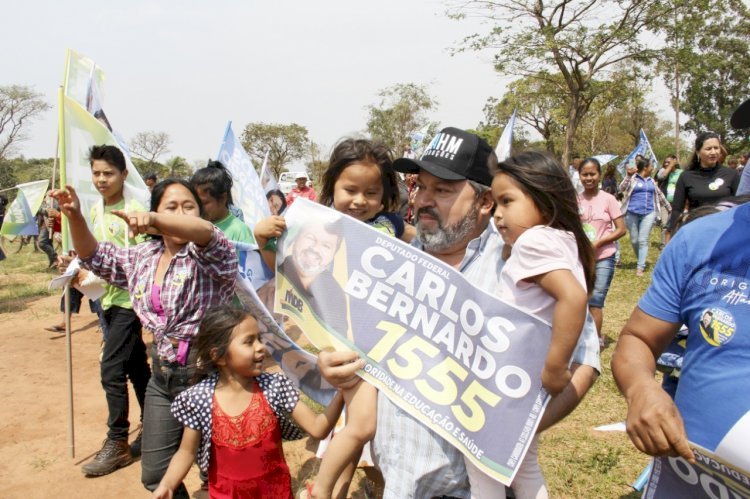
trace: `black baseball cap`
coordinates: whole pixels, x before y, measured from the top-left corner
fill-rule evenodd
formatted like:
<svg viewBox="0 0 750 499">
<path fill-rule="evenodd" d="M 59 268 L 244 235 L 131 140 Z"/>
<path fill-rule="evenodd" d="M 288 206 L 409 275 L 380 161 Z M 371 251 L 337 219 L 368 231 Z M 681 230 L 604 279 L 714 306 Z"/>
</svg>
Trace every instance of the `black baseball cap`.
<svg viewBox="0 0 750 499">
<path fill-rule="evenodd" d="M 730 119 L 730 123 L 733 128 L 738 129 L 746 128 L 750 127 L 750 98 L 738 106 L 733 113 Z"/>
<path fill-rule="evenodd" d="M 472 180 L 489 187 L 493 181 L 488 165 L 488 158 L 495 153 L 485 140 L 474 134 L 452 127 L 448 127 L 441 130 L 432 140 L 419 160 L 404 158 L 397 159 L 394 163 L 394 169 L 399 172 L 406 173 L 418 173 L 423 170 L 439 178 L 446 180 Z"/>
</svg>

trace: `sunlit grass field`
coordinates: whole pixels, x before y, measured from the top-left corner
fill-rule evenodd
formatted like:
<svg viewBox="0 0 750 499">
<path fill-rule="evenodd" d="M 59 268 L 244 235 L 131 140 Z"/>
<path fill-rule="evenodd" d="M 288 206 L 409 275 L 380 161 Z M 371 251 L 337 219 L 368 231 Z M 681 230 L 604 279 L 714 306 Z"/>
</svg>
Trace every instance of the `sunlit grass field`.
<svg viewBox="0 0 750 499">
<path fill-rule="evenodd" d="M 636 277 L 634 255 L 627 235 L 621 240 L 622 266 L 617 269 L 604 309 L 604 331 L 609 343 L 602 353 L 602 374 L 581 405 L 565 420 L 542 435 L 540 443 L 540 459 L 551 496 L 565 498 L 632 498 L 641 497 L 630 486 L 649 462 L 649 458 L 636 450 L 624 433 L 596 432 L 594 427 L 625 420 L 626 406 L 615 385 L 609 366 L 614 346 L 620 331 L 640 297 L 648 287 L 653 266 L 660 253 L 658 246 L 660 231 L 656 227 L 653 232 L 647 271 L 645 277 Z M 0 263 L 0 314 L 22 310 L 29 301 L 52 294 L 46 289 L 55 272 L 47 270 L 47 259 L 43 252 L 34 252 L 31 243 L 16 254 L 18 244 L 3 240 L 7 258 Z M 358 473 L 355 483 L 364 483 L 364 476 Z"/>
<path fill-rule="evenodd" d="M 42 252 L 34 252 L 33 243 L 26 244 L 18 254 L 19 245 L 18 241 L 12 242 L 4 238 L 2 242 L 6 255 L 6 259 L 0 262 L 0 314 L 14 312 L 22 309 L 27 301 L 43 296 L 47 296 L 51 294 L 48 290 L 49 281 L 56 276 L 56 270 L 47 270 L 48 262 L 46 255 Z"/>
<path fill-rule="evenodd" d="M 656 226 L 652 233 L 646 276 L 636 277 L 635 257 L 627 233 L 620 241 L 622 266 L 617 269 L 604 308 L 604 334 L 610 340 L 601 355 L 602 373 L 582 404 L 565 420 L 542 435 L 540 442 L 540 460 L 550 492 L 552 497 L 587 498 L 638 498 L 641 494 L 634 491 L 631 485 L 649 462 L 650 458 L 636 450 L 625 433 L 599 432 L 593 430 L 596 426 L 623 421 L 626 415 L 626 405 L 617 388 L 612 376 L 610 365 L 613 350 L 620 331 L 640 298 L 649 285 L 654 265 L 659 255 L 660 229 Z"/>
</svg>

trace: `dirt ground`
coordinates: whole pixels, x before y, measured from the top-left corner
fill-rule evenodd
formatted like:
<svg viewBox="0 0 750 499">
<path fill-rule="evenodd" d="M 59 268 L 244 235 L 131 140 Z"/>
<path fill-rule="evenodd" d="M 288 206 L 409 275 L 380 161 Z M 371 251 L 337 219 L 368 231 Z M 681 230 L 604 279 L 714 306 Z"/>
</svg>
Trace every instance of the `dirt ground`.
<svg viewBox="0 0 750 499">
<path fill-rule="evenodd" d="M 68 434 L 69 419 L 65 335 L 47 332 L 44 328 L 60 321 L 59 299 L 56 295 L 28 301 L 22 311 L 0 314 L 0 378 L 4 381 L 0 386 L 0 485 L 0 498 L 92 498 L 97 497 L 146 498 L 150 495 L 140 484 L 140 465 L 138 461 L 107 476 L 87 479 L 79 468 L 98 451 L 106 434 L 106 402 L 100 383 L 98 358 L 101 340 L 96 317 L 84 303 L 80 314 L 72 317 L 73 398 L 74 404 L 75 456 L 71 456 Z M 318 460 L 314 457 L 317 441 L 308 438 L 283 444 L 295 488 L 318 469 Z M 194 465 L 185 482 L 193 498 L 207 498 L 207 493 L 201 491 L 197 469 Z M 137 402 L 131 390 L 131 432 L 140 415 Z M 366 497 L 360 490 L 365 478 L 359 474 L 355 478 L 353 497 Z"/>
</svg>

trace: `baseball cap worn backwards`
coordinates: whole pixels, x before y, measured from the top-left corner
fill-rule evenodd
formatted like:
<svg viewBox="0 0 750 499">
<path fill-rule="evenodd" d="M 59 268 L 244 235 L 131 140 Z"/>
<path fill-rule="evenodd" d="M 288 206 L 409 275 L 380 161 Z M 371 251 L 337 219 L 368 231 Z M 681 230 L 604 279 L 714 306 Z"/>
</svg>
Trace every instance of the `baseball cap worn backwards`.
<svg viewBox="0 0 750 499">
<path fill-rule="evenodd" d="M 492 148 L 485 140 L 474 134 L 452 127 L 448 127 L 440 131 L 429 144 L 420 159 L 399 158 L 394 163 L 394 169 L 402 173 L 418 173 L 423 170 L 439 178 L 446 180 L 472 180 L 489 187 L 492 182 L 492 176 L 488 167 L 488 159 L 493 152 Z"/>
<path fill-rule="evenodd" d="M 733 128 L 738 129 L 746 128 L 750 127 L 750 98 L 738 106 L 733 113 L 730 119 L 730 123 Z"/>
</svg>

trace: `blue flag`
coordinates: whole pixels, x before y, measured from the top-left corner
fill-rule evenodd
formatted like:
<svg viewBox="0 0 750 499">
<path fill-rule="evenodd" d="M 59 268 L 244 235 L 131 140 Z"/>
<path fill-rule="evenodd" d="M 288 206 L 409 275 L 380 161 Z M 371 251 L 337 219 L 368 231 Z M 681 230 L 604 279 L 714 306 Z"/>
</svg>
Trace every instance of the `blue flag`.
<svg viewBox="0 0 750 499">
<path fill-rule="evenodd" d="M 593 158 L 598 160 L 601 166 L 603 166 L 618 157 L 618 155 L 610 154 L 601 154 L 599 155 L 593 156 Z"/>
<path fill-rule="evenodd" d="M 235 241 L 232 242 L 238 255 L 238 265 L 240 277 L 251 283 L 253 288 L 257 290 L 264 285 L 274 277 L 274 273 L 264 262 L 258 250 L 257 245 L 244 243 Z"/>
<path fill-rule="evenodd" d="M 271 215 L 267 200 L 258 175 L 247 153 L 236 137 L 232 129 L 231 120 L 227 126 L 225 134 L 218 155 L 218 159 L 229 171 L 234 181 L 231 192 L 234 204 L 242 210 L 245 223 L 252 228 L 258 221 Z"/>
<path fill-rule="evenodd" d="M 639 142 L 635 149 L 622 161 L 618 165 L 617 170 L 623 177 L 626 173 L 626 169 L 630 167 L 635 167 L 635 157 L 641 154 L 644 158 L 649 159 L 654 167 L 658 166 L 658 162 L 644 131 L 641 128 Z"/>
</svg>

